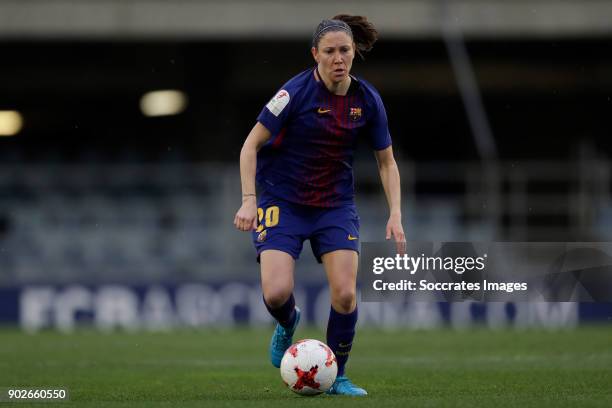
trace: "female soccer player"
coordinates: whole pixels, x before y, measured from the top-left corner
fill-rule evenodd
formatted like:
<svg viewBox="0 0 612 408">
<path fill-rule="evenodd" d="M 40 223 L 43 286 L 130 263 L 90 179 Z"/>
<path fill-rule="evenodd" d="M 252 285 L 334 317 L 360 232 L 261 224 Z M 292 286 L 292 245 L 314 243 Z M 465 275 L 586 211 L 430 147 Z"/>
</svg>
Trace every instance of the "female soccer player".
<svg viewBox="0 0 612 408">
<path fill-rule="evenodd" d="M 264 302 L 269 312 L 278 321 L 270 346 L 270 358 L 273 365 L 279 367 L 283 354 L 292 343 L 294 332 L 300 320 L 300 310 L 296 307 L 293 294 L 295 261 L 300 255 L 304 241 L 309 239 L 315 257 L 324 267 L 330 287 L 331 305 L 327 333 L 327 343 L 337 356 L 338 378 L 328 393 L 359 396 L 368 394 L 365 390 L 354 385 L 345 375 L 344 370 L 352 345 L 357 320 L 356 281 L 358 262 L 359 217 L 355 208 L 352 164 L 355 142 L 359 139 L 367 139 L 374 151 L 390 212 L 386 228 L 386 239 L 394 238 L 398 243 L 405 240 L 401 220 L 400 197 L 400 177 L 393 154 L 385 109 L 378 93 L 369 83 L 350 74 L 354 56 L 370 50 L 377 38 L 377 30 L 362 16 L 337 15 L 332 20 L 323 20 L 314 31 L 311 50 L 316 66 L 301 73 L 289 80 L 264 107 L 243 146 L 240 157 L 242 204 L 234 219 L 235 226 L 241 231 L 251 231 L 261 267 L 261 279 Z M 256 197 L 256 180 L 260 197 Z"/>
</svg>

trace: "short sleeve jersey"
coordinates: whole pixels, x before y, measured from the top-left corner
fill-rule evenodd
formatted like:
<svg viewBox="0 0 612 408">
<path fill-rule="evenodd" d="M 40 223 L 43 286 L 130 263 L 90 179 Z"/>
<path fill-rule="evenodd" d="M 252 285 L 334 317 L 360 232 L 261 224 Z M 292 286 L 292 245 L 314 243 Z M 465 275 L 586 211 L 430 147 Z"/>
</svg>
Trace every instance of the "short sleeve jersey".
<svg viewBox="0 0 612 408">
<path fill-rule="evenodd" d="M 354 203 L 353 159 L 356 142 L 360 139 L 366 139 L 374 150 L 383 150 L 392 144 L 388 128 L 386 112 L 379 94 L 369 83 L 353 76 L 348 92 L 343 96 L 335 95 L 328 90 L 314 68 L 303 72 L 289 80 L 276 94 L 262 110 L 257 120 L 271 132 L 272 137 L 259 151 L 257 157 L 257 184 L 268 193 L 294 203 L 319 207 L 337 207 Z"/>
</svg>

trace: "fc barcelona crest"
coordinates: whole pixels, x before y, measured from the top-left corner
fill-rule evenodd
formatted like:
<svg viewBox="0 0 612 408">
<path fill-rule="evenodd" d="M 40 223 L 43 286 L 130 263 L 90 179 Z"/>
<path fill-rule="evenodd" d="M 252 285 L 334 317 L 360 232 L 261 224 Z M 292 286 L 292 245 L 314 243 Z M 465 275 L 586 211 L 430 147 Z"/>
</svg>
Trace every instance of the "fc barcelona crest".
<svg viewBox="0 0 612 408">
<path fill-rule="evenodd" d="M 351 106 L 349 115 L 351 120 L 356 121 L 357 121 L 361 118 L 362 114 L 362 109 L 360 108 L 352 107 Z"/>
</svg>

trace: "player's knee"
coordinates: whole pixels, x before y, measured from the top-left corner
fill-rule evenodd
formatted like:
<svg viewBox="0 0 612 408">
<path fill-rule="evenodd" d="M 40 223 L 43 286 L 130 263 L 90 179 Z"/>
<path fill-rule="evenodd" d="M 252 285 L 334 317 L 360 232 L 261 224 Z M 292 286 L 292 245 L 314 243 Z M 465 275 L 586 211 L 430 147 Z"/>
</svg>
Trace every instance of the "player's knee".
<svg viewBox="0 0 612 408">
<path fill-rule="evenodd" d="M 282 288 L 275 288 L 264 291 L 264 299 L 267 305 L 272 308 L 278 308 L 284 305 L 291 295 L 291 290 L 286 289 Z"/>
<path fill-rule="evenodd" d="M 344 313 L 350 313 L 354 309 L 356 302 L 356 292 L 355 288 L 342 288 L 332 292 L 332 304 L 337 312 Z"/>
</svg>

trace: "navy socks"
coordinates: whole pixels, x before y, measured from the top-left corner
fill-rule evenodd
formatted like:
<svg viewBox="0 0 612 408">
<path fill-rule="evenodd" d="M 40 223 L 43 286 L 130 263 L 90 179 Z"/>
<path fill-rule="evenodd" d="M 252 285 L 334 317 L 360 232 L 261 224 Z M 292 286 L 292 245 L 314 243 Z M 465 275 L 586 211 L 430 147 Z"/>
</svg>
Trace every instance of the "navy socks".
<svg viewBox="0 0 612 408">
<path fill-rule="evenodd" d="M 327 330 L 327 343 L 336 356 L 338 367 L 338 376 L 344 375 L 344 371 L 352 346 L 353 339 L 355 335 L 355 329 L 358 317 L 358 312 L 357 307 L 351 313 L 343 314 L 336 311 L 331 306 Z M 292 293 L 285 303 L 280 307 L 273 309 L 268 305 L 264 297 L 264 303 L 268 311 L 278 322 L 282 326 L 287 329 L 291 328 L 295 321 L 296 316 L 295 307 L 295 300 Z"/>
<path fill-rule="evenodd" d="M 357 322 L 358 314 L 357 307 L 351 313 L 345 314 L 339 313 L 331 306 L 327 330 L 327 343 L 336 356 L 338 368 L 338 376 L 344 375 L 344 369 L 350 353 L 355 332 L 355 327 Z"/>
<path fill-rule="evenodd" d="M 283 305 L 278 308 L 272 309 L 267 303 L 264 297 L 264 303 L 268 311 L 278 322 L 282 326 L 286 329 L 288 329 L 292 327 L 295 321 L 296 316 L 295 307 L 295 300 L 293 294 L 291 294 L 287 301 Z"/>
</svg>

